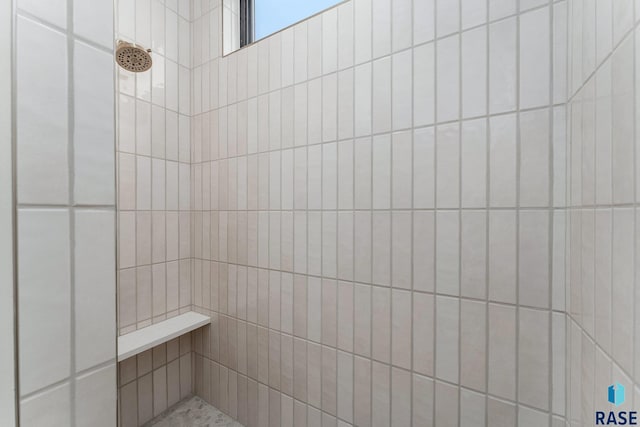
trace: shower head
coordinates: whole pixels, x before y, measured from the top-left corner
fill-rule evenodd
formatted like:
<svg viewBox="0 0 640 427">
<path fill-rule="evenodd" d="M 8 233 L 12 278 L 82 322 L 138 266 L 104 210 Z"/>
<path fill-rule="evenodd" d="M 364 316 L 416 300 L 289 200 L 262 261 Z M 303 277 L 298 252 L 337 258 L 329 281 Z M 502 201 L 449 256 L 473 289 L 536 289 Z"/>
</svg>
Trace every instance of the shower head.
<svg viewBox="0 0 640 427">
<path fill-rule="evenodd" d="M 115 55 L 116 62 L 124 69 L 133 72 L 144 72 L 152 67 L 151 49 L 146 49 L 138 45 L 120 40 L 118 40 L 117 43 Z"/>
</svg>

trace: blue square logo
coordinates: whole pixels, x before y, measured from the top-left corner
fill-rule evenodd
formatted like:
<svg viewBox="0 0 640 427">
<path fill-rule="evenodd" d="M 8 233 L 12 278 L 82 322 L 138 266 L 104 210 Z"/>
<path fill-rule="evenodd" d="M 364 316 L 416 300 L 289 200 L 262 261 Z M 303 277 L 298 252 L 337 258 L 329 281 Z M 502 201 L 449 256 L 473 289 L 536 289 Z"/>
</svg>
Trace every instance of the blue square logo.
<svg viewBox="0 0 640 427">
<path fill-rule="evenodd" d="M 616 383 L 608 387 L 608 401 L 616 406 L 623 404 L 625 400 L 625 387 L 617 382 Z"/>
</svg>

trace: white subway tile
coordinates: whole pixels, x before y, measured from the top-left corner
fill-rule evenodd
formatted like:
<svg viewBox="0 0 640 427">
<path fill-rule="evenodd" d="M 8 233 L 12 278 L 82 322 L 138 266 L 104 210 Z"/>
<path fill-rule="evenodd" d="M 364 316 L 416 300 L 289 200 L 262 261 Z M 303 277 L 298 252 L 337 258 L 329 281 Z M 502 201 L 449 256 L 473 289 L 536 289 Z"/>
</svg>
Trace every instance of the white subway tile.
<svg viewBox="0 0 640 427">
<path fill-rule="evenodd" d="M 354 235 L 353 212 L 338 212 L 337 237 L 337 278 L 344 280 L 353 280 L 354 260 Z"/>
<path fill-rule="evenodd" d="M 461 203 L 462 207 L 482 207 L 486 206 L 487 198 L 487 188 L 486 184 L 487 168 L 487 131 L 485 118 L 463 122 L 462 126 L 461 145 Z"/>
<path fill-rule="evenodd" d="M 70 325 L 70 290 L 71 282 L 70 265 L 69 212 L 64 209 L 55 210 L 35 209 L 20 209 L 18 213 L 18 238 L 20 243 L 18 254 L 18 278 L 20 283 L 19 308 L 19 321 L 20 325 L 19 344 L 22 351 L 20 361 L 21 394 L 28 394 L 67 378 L 70 373 L 70 356 L 71 348 Z"/>
<path fill-rule="evenodd" d="M 516 13 L 517 9 L 517 2 L 513 0 L 492 0 L 489 4 L 489 16 L 491 21 L 497 20 Z"/>
<path fill-rule="evenodd" d="M 436 206 L 439 208 L 451 208 L 459 206 L 459 197 L 460 191 L 459 187 L 460 177 L 460 131 L 458 122 L 440 126 L 436 130 L 436 157 L 437 171 Z"/>
<path fill-rule="evenodd" d="M 386 57 L 373 62 L 372 99 L 373 104 L 372 109 L 373 133 L 379 133 L 391 131 L 392 123 L 392 62 L 390 58 Z M 405 88 L 405 93 L 409 92 Z"/>
<path fill-rule="evenodd" d="M 411 232 L 412 218 L 410 212 L 394 212 L 392 222 L 393 231 L 392 266 L 393 275 L 392 282 L 394 287 L 411 288 Z"/>
<path fill-rule="evenodd" d="M 321 215 L 317 212 L 309 212 L 308 215 L 307 258 L 308 256 L 307 267 L 308 274 L 321 275 L 321 256 L 322 252 L 321 241 Z"/>
<path fill-rule="evenodd" d="M 308 82 L 308 102 L 307 107 L 308 119 L 307 123 L 308 139 L 308 144 L 314 144 L 322 142 L 322 132 L 323 128 L 322 117 L 322 78 L 318 78 Z"/>
<path fill-rule="evenodd" d="M 462 94 L 462 115 L 464 118 L 485 115 L 487 106 L 487 59 L 488 55 L 487 48 L 487 30 L 485 26 L 462 33 L 462 64 L 461 68 L 462 72 L 462 86 L 461 90 Z"/>
<path fill-rule="evenodd" d="M 487 316 L 485 303 L 480 302 L 464 300 L 461 303 L 461 374 L 461 384 L 476 390 L 481 391 L 486 390 L 486 379 L 485 375 L 486 357 L 486 320 Z M 484 411 L 484 402 L 481 398 L 481 410 Z"/>
<path fill-rule="evenodd" d="M 136 170 L 136 177 L 135 181 L 136 185 L 135 189 L 136 197 L 136 208 L 139 210 L 151 210 L 151 160 L 149 157 L 141 156 L 136 156 L 136 162 L 135 166 Z"/>
<path fill-rule="evenodd" d="M 613 274 L 612 281 L 612 324 L 616 325 L 612 332 L 612 356 L 623 369 L 628 370 L 633 369 L 633 347 L 632 328 L 631 323 L 622 321 L 632 315 L 634 309 L 633 304 L 633 235 L 628 232 L 633 229 L 634 216 L 632 210 L 627 208 L 613 208 L 612 269 Z"/>
<path fill-rule="evenodd" d="M 67 55 L 66 38 L 61 34 L 31 20 L 21 17 L 17 20 L 16 61 L 16 81 L 17 87 L 16 124 L 17 138 L 20 142 L 17 146 L 17 198 L 19 203 L 53 204 L 67 204 L 69 195 L 68 170 L 68 114 Z M 33 13 L 41 13 L 45 19 L 49 14 L 39 6 L 29 3 L 21 6 L 34 9 Z M 47 72 L 42 74 L 42 64 L 46 64 Z M 55 11 L 55 5 L 51 5 L 51 14 Z"/>
<path fill-rule="evenodd" d="M 459 320 L 460 301 L 456 298 L 438 296 L 436 299 L 436 343 L 435 347 L 436 351 L 436 376 L 441 379 L 455 383 L 459 381 Z"/>
<path fill-rule="evenodd" d="M 512 111 L 516 109 L 516 84 L 517 80 L 516 69 L 516 33 L 517 29 L 516 18 L 510 18 L 489 25 L 489 112 L 493 114 L 498 113 Z"/>
<path fill-rule="evenodd" d="M 412 159 L 413 159 L 413 179 L 414 183 L 413 194 L 413 207 L 417 209 L 424 208 L 430 208 L 434 206 L 435 198 L 435 143 L 434 128 L 425 128 L 415 130 L 413 135 L 414 143 Z"/>
<path fill-rule="evenodd" d="M 413 35 L 412 32 L 412 3 L 408 0 L 392 0 L 391 6 L 392 20 L 392 46 L 394 52 L 400 50 L 410 47 L 411 45 Z M 422 15 L 426 17 L 430 15 Z"/>
<path fill-rule="evenodd" d="M 120 95 L 118 99 L 118 114 L 117 145 L 118 151 L 130 153 L 135 153 L 135 133 L 136 129 L 135 114 L 135 102 L 133 98 L 125 95 Z M 123 86 L 122 79 L 121 77 L 119 86 L 121 91 Z M 131 85 L 135 87 L 134 83 Z"/>
<path fill-rule="evenodd" d="M 322 15 L 317 15 L 307 21 L 307 29 L 308 33 L 307 40 L 307 67 L 308 79 L 313 79 L 322 75 L 322 70 Z"/>
<path fill-rule="evenodd" d="M 516 128 L 515 115 L 504 115 L 490 118 L 490 168 L 489 185 L 491 190 L 489 202 L 491 207 L 515 207 L 516 199 Z"/>
<path fill-rule="evenodd" d="M 545 211 L 520 211 L 519 220 L 519 262 L 518 266 L 519 292 L 519 302 L 525 305 L 543 308 L 549 308 L 549 252 L 548 234 L 549 226 L 549 214 Z"/>
<path fill-rule="evenodd" d="M 531 406 L 545 410 L 549 409 L 550 380 L 549 375 L 549 348 L 550 344 L 549 331 L 549 312 L 522 308 L 519 313 L 519 333 L 518 378 L 518 392 L 519 400 Z"/>
<path fill-rule="evenodd" d="M 336 212 L 322 212 L 322 276 L 335 278 L 337 273 L 337 222 L 337 217 Z"/>
<path fill-rule="evenodd" d="M 433 422 L 434 408 L 434 382 L 432 379 L 419 375 L 413 374 L 412 377 L 413 388 L 412 411 L 412 418 L 415 425 L 428 425 Z"/>
<path fill-rule="evenodd" d="M 354 244 L 354 277 L 356 281 L 367 283 L 371 281 L 372 269 L 372 220 L 370 212 L 355 211 L 354 216 L 354 233 L 355 237 Z"/>
<path fill-rule="evenodd" d="M 307 46 L 308 42 L 307 27 L 307 23 L 304 22 L 294 27 L 294 72 L 295 82 L 299 83 L 307 79 L 308 72 L 307 65 Z M 250 60 L 249 64 L 251 70 L 251 62 L 252 56 L 248 56 Z M 249 91 L 249 95 L 251 95 L 251 91 Z"/>
<path fill-rule="evenodd" d="M 115 224 L 115 216 L 113 211 L 75 210 L 75 278 L 75 326 L 76 370 L 81 371 L 115 358 L 115 313 L 112 309 L 116 302 L 114 285 L 116 281 L 115 270 L 115 236 L 113 232 Z"/>
<path fill-rule="evenodd" d="M 136 114 L 135 118 L 136 122 L 136 153 L 140 155 L 144 155 L 148 156 L 151 155 L 151 106 L 149 103 L 137 100 L 136 103 Z"/>
<path fill-rule="evenodd" d="M 66 382 L 39 394 L 35 395 L 23 400 L 20 404 L 21 424 L 28 426 L 53 425 L 69 425 L 71 422 L 70 384 Z"/>
<path fill-rule="evenodd" d="M 76 381 L 76 399 L 75 406 L 76 410 L 75 417 L 77 423 L 81 425 L 93 425 L 101 427 L 107 427 L 117 423 L 117 401 L 116 378 L 117 370 L 115 364 L 113 364 L 79 378 Z"/>
<path fill-rule="evenodd" d="M 484 211 L 473 211 L 470 210 L 462 212 L 461 217 L 461 295 L 473 298 L 486 299 L 486 229 L 487 219 Z"/>
<path fill-rule="evenodd" d="M 549 111 L 545 109 L 521 113 L 520 118 L 520 205 L 528 207 L 549 206 L 549 181 L 550 177 L 549 156 Z"/>
<path fill-rule="evenodd" d="M 393 134 L 392 145 L 392 206 L 397 209 L 412 208 L 412 136 L 410 131 Z"/>
<path fill-rule="evenodd" d="M 413 114 L 412 110 L 413 106 L 412 99 L 413 92 L 412 83 L 412 52 L 409 50 L 393 55 L 392 66 L 392 122 L 394 130 L 409 128 L 412 124 Z"/>
<path fill-rule="evenodd" d="M 371 297 L 372 287 L 370 286 L 356 284 L 354 288 L 354 353 L 369 357 L 371 353 L 371 308 L 372 301 Z M 358 362 L 356 357 L 356 373 L 358 372 L 357 368 Z M 356 380 L 355 388 L 358 389 L 358 381 Z M 358 409 L 356 406 L 356 419 L 357 417 Z M 359 399 L 356 395 L 356 401 Z"/>
<path fill-rule="evenodd" d="M 17 4 L 18 9 L 33 15 L 37 18 L 59 27 L 66 28 L 67 24 L 67 0 L 58 0 L 43 3 L 37 0 L 20 0 Z"/>
<path fill-rule="evenodd" d="M 338 59 L 338 8 L 332 8 L 322 13 L 322 73 L 327 74 L 336 71 Z"/>
<path fill-rule="evenodd" d="M 372 271 L 372 279 L 373 283 L 384 285 L 389 285 L 391 278 L 391 220 L 389 212 L 374 212 L 372 215 Z"/>
<path fill-rule="evenodd" d="M 407 427 L 412 425 L 411 420 L 411 375 L 408 371 L 392 368 L 391 383 L 391 415 L 394 425 Z"/>
<path fill-rule="evenodd" d="M 484 24 L 487 20 L 487 14 L 488 3 L 481 0 L 462 0 L 461 5 L 461 16 L 462 30 Z"/>
<path fill-rule="evenodd" d="M 96 205 L 103 204 L 113 204 L 115 199 L 114 176 L 114 137 L 113 74 L 111 68 L 111 56 L 76 41 L 74 51 L 74 92 L 75 96 L 74 141 L 74 194 L 75 203 Z"/>
<path fill-rule="evenodd" d="M 165 35 L 166 29 L 165 19 L 166 9 L 163 2 L 156 0 L 152 0 L 151 5 L 151 47 L 153 51 L 161 55 L 165 55 Z"/>
<path fill-rule="evenodd" d="M 99 44 L 111 50 L 113 43 L 114 28 L 113 23 L 114 8 L 112 2 L 100 0 L 88 1 L 74 2 L 73 10 L 74 16 L 74 32 L 78 35 L 91 41 Z M 57 10 L 64 10 L 64 7 Z"/>
<path fill-rule="evenodd" d="M 435 15 L 435 0 L 415 0 L 413 6 L 413 43 L 416 45 L 428 41 L 433 40 L 435 35 L 435 23 L 437 19 Z M 423 17 L 432 17 L 425 20 Z"/>
<path fill-rule="evenodd" d="M 371 4 L 372 16 L 372 21 L 371 23 L 373 30 L 372 34 L 368 37 L 372 37 L 373 53 L 373 59 L 388 55 L 391 51 L 391 45 L 392 41 L 391 26 L 392 19 L 391 12 L 391 0 L 372 0 Z"/>
<path fill-rule="evenodd" d="M 389 135 L 381 135 L 373 137 L 372 152 L 372 162 L 373 172 L 372 187 L 373 191 L 372 198 L 372 205 L 374 209 L 387 209 L 391 207 L 391 141 Z"/>
<path fill-rule="evenodd" d="M 550 92 L 550 42 L 550 28 L 549 7 L 544 7 L 521 15 L 520 17 L 519 64 L 520 76 L 519 80 L 520 88 L 520 108 L 532 108 L 548 104 Z"/>
<path fill-rule="evenodd" d="M 338 51 L 338 69 L 341 70 L 354 64 L 355 47 L 354 26 L 354 12 L 355 4 L 352 2 L 348 2 L 338 7 L 337 49 Z"/>
<path fill-rule="evenodd" d="M 371 62 L 355 67 L 354 78 L 355 91 L 354 95 L 355 113 L 355 137 L 371 135 L 372 123 L 372 69 Z"/>
<path fill-rule="evenodd" d="M 459 212 L 453 211 L 438 211 L 436 215 L 436 291 L 441 294 L 456 295 L 460 295 L 459 256 L 459 240 L 460 236 L 459 221 Z"/>
<path fill-rule="evenodd" d="M 436 78 L 437 86 L 436 90 L 437 102 L 437 108 L 436 113 L 438 122 L 449 121 L 459 118 L 459 99 L 460 89 L 459 84 L 460 62 L 460 38 L 457 34 L 452 36 L 438 40 L 436 49 L 437 53 L 437 71 Z M 439 0 L 441 2 L 452 3 L 454 2 Z"/>
<path fill-rule="evenodd" d="M 516 376 L 516 313 L 515 307 L 491 304 L 489 306 L 489 325 L 488 334 L 489 338 L 488 373 L 488 392 L 502 398 L 511 399 L 515 398 Z M 491 415 L 491 407 L 489 410 Z"/>
<path fill-rule="evenodd" d="M 613 203 L 627 203 L 633 201 L 634 196 L 633 191 L 633 146 L 631 142 L 633 138 L 633 96 L 627 89 L 633 85 L 632 62 L 633 54 L 632 50 L 633 42 L 632 38 L 627 38 L 619 47 L 612 56 L 612 76 L 613 80 L 612 89 L 612 120 L 613 174 Z"/>
<path fill-rule="evenodd" d="M 337 74 L 333 74 L 327 75 L 322 78 L 322 142 L 333 141 L 337 139 L 337 133 L 338 109 L 337 105 L 338 87 Z"/>
<path fill-rule="evenodd" d="M 552 63 L 553 71 L 552 75 L 553 89 L 553 103 L 559 103 L 564 102 L 567 98 L 567 78 L 568 74 L 567 70 L 568 64 L 568 45 L 567 41 L 568 37 L 568 29 L 566 24 L 567 20 L 567 3 L 556 3 L 553 7 L 553 56 Z"/>
<path fill-rule="evenodd" d="M 460 15 L 460 3 L 444 0 L 436 0 L 436 22 L 437 36 L 439 37 L 446 36 L 452 33 L 459 31 Z"/>
<path fill-rule="evenodd" d="M 435 216 L 433 212 L 425 211 L 414 211 L 413 238 L 413 289 L 422 291 L 433 292 L 434 288 L 435 272 L 435 237 L 434 220 Z"/>
<path fill-rule="evenodd" d="M 411 293 L 407 291 L 393 290 L 392 292 L 391 351 L 391 359 L 392 365 L 407 369 L 411 369 L 411 353 L 412 331 L 412 310 Z"/>
<path fill-rule="evenodd" d="M 493 301 L 498 301 L 511 303 L 515 303 L 516 291 L 516 261 L 515 257 L 516 249 L 516 216 L 515 211 L 505 211 L 491 211 L 489 217 L 489 299 Z"/>
<path fill-rule="evenodd" d="M 485 425 L 485 397 L 481 394 L 465 389 L 461 389 L 460 398 L 460 426 L 471 427 L 471 426 L 484 427 Z"/>
<path fill-rule="evenodd" d="M 282 48 L 281 43 L 281 33 L 277 33 L 268 38 L 269 48 L 269 90 L 276 90 L 281 88 L 281 77 L 282 72 L 281 65 Z M 237 73 L 235 67 L 237 55 L 229 56 L 229 66 L 228 75 L 230 80 L 235 81 L 237 78 Z M 230 93 L 229 101 L 232 102 L 236 99 Z"/>
</svg>

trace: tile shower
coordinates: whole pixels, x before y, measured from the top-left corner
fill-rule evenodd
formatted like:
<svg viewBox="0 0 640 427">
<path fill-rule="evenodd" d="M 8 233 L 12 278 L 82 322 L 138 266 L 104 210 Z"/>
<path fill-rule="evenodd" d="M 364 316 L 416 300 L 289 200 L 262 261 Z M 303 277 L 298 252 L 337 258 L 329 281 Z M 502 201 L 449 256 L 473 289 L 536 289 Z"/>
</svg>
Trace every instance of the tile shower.
<svg viewBox="0 0 640 427">
<path fill-rule="evenodd" d="M 640 407 L 640 289 L 636 279 L 640 187 L 636 127 L 640 2 L 628 0 L 349 0 L 224 57 L 223 16 L 227 0 L 59 0 L 48 2 L 16 0 L 13 11 L 14 94 L 13 100 L 16 196 L 18 403 L 21 426 L 140 426 L 153 420 L 184 399 L 192 405 L 210 404 L 227 415 L 228 426 L 375 426 L 556 427 L 593 425 L 594 411 L 609 409 L 605 389 L 617 381 L 627 388 L 623 411 Z M 118 362 L 115 339 L 193 310 L 211 318 L 211 324 Z M 111 48 L 117 38 L 151 48 L 154 64 L 149 72 L 133 74 L 114 65 Z"/>
</svg>

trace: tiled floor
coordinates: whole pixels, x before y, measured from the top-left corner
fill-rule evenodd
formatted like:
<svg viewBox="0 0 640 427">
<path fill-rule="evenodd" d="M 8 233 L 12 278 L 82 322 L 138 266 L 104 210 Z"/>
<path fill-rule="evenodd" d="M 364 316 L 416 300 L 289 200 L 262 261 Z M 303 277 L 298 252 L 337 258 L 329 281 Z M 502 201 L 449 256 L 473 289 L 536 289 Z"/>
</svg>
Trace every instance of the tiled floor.
<svg viewBox="0 0 640 427">
<path fill-rule="evenodd" d="M 165 413 L 159 416 L 145 425 L 145 427 L 243 427 L 242 425 L 206 402 L 197 396 L 193 396 L 181 402 Z"/>
</svg>

